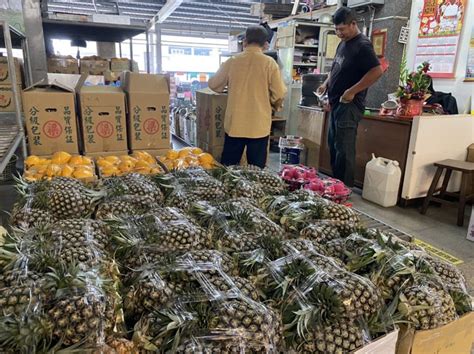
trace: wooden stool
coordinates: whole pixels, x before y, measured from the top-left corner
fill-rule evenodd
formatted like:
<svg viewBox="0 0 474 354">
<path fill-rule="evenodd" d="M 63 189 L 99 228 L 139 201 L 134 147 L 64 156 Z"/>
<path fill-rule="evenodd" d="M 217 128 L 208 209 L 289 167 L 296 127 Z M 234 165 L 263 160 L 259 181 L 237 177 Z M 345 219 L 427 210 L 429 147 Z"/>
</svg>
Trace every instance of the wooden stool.
<svg viewBox="0 0 474 354">
<path fill-rule="evenodd" d="M 438 167 L 428 192 L 428 194 L 424 201 L 421 211 L 421 214 L 425 215 L 431 201 L 443 204 L 453 204 L 458 206 L 458 213 L 457 226 L 463 226 L 464 222 L 465 208 L 466 202 L 474 198 L 474 194 L 467 195 L 468 184 L 474 172 L 474 163 L 450 159 L 448 159 L 433 164 Z M 461 189 L 459 195 L 456 193 L 451 193 L 446 191 L 449 181 L 453 171 L 457 171 L 462 173 Z M 437 188 L 440 178 L 445 168 L 446 172 L 442 185 L 440 189 Z M 444 199 L 445 195 L 457 198 L 459 200 L 454 202 Z M 435 197 L 434 194 L 438 192 L 440 192 L 439 196 Z"/>
</svg>

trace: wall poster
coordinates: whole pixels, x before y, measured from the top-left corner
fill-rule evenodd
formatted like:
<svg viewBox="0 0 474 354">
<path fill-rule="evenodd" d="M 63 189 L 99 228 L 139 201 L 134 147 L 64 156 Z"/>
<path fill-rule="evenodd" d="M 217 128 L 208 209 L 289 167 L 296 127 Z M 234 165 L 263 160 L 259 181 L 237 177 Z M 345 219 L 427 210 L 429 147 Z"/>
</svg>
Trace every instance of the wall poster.
<svg viewBox="0 0 474 354">
<path fill-rule="evenodd" d="M 432 66 L 430 76 L 441 78 L 454 78 L 456 60 L 462 27 L 468 0 L 424 0 L 424 5 L 421 17 L 415 61 L 415 67 L 425 61 L 429 61 Z"/>
<path fill-rule="evenodd" d="M 467 63 L 466 76 L 465 81 L 474 81 L 474 24 L 471 31 L 470 43 L 470 47 L 469 47 Z"/>
</svg>

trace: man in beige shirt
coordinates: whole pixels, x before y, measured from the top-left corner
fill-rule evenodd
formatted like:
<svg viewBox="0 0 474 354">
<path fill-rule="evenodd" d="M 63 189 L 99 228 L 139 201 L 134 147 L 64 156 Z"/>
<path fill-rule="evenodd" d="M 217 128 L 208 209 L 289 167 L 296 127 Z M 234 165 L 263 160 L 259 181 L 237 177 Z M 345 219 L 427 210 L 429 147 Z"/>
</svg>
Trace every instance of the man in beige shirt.
<svg viewBox="0 0 474 354">
<path fill-rule="evenodd" d="M 222 92 L 228 86 L 228 98 L 224 124 L 225 134 L 224 148 L 220 162 L 225 165 L 239 165 L 245 146 L 247 149 L 247 160 L 249 164 L 263 168 L 266 164 L 268 142 L 271 128 L 272 110 L 280 110 L 286 93 L 286 88 L 283 82 L 278 65 L 271 57 L 264 55 L 263 50 L 268 44 L 268 33 L 262 26 L 252 26 L 247 29 L 244 44 L 244 52 L 224 62 L 216 74 L 209 81 L 209 88 L 216 92 Z"/>
</svg>

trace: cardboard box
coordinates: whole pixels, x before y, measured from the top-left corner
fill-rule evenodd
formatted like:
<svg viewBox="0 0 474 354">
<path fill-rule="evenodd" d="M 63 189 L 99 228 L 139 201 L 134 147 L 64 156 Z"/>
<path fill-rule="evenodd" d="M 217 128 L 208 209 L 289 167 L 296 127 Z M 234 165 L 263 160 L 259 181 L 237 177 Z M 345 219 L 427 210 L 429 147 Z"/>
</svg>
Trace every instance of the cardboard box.
<svg viewBox="0 0 474 354">
<path fill-rule="evenodd" d="M 354 354 L 381 354 L 379 353 L 388 354 L 395 354 L 396 352 L 397 342 L 399 334 L 399 330 L 398 328 L 393 331 L 377 339 L 366 345 L 362 348 L 354 352 Z"/>
<path fill-rule="evenodd" d="M 214 92 L 209 89 L 204 89 L 196 91 L 197 111 L 197 121 L 196 125 L 198 142 L 202 142 L 212 146 L 216 146 L 223 145 L 225 136 L 224 125 L 225 113 L 227 102 L 227 94 L 219 94 Z"/>
<path fill-rule="evenodd" d="M 110 65 L 108 60 L 97 56 L 93 56 L 89 57 L 85 57 L 80 60 L 80 74 L 98 75 L 102 75 L 108 70 L 110 70 Z"/>
<path fill-rule="evenodd" d="M 205 152 L 209 153 L 213 156 L 216 161 L 220 162 L 221 157 L 223 150 L 223 145 L 210 145 L 204 142 L 200 141 L 197 146 Z"/>
<path fill-rule="evenodd" d="M 1 56 L 0 57 L 0 85 L 7 85 L 5 84 L 11 85 L 12 83 L 11 74 L 10 76 L 8 64 L 7 57 Z M 20 59 L 16 58 L 14 58 L 14 62 L 16 75 L 16 83 L 22 87 L 23 77 L 22 79 L 21 67 L 21 63 Z"/>
<path fill-rule="evenodd" d="M 131 70 L 130 65 L 130 60 L 127 58 L 112 58 L 110 61 L 110 70 L 114 72 L 130 71 Z"/>
<path fill-rule="evenodd" d="M 78 137 L 78 130 L 76 117 L 75 100 L 74 90 L 55 82 L 49 83 L 43 82 L 23 90 L 23 102 L 26 126 L 29 144 L 29 153 L 36 155 L 50 155 L 58 151 L 65 151 L 71 154 L 79 154 Z"/>
<path fill-rule="evenodd" d="M 0 85 L 0 112 L 14 112 L 16 111 L 13 97 L 13 87 L 10 85 Z M 23 110 L 22 105 L 22 101 L 21 97 L 22 89 L 20 85 L 18 85 L 17 88 L 19 94 L 20 104 L 20 109 Z"/>
<path fill-rule="evenodd" d="M 74 74 L 79 74 L 79 65 L 77 59 L 71 56 L 56 56 L 54 57 L 49 57 L 47 61 L 48 67 L 48 72 L 51 73 Z"/>
<path fill-rule="evenodd" d="M 121 88 L 109 86 L 82 86 L 87 77 L 84 74 L 79 81 L 77 89 L 79 93 L 82 140 L 84 152 L 86 154 L 100 152 L 123 151 L 128 150 L 126 120 L 125 95 Z"/>
<path fill-rule="evenodd" d="M 143 74 L 125 72 L 122 79 L 124 91 L 127 93 L 129 112 L 127 121 L 129 134 L 129 142 L 131 150 L 146 150 L 169 149 L 171 142 L 169 104 L 169 77 L 165 75 Z"/>
<path fill-rule="evenodd" d="M 436 354 L 440 353 L 447 354 L 470 354 L 474 341 L 474 311 L 463 316 L 457 320 L 451 323 L 436 329 L 415 331 L 414 329 L 409 329 L 405 326 L 401 326 L 397 347 L 397 354 Z"/>
<path fill-rule="evenodd" d="M 116 156 L 118 157 L 124 155 L 129 155 L 129 151 L 127 150 L 122 150 L 120 151 L 99 152 L 92 152 L 87 154 L 87 156 L 94 159 L 94 160 L 99 157 L 106 156 Z"/>
<path fill-rule="evenodd" d="M 104 78 L 104 81 L 107 82 L 115 82 L 121 79 L 122 71 L 118 72 L 110 71 L 112 70 L 108 70 L 103 73 Z"/>
</svg>

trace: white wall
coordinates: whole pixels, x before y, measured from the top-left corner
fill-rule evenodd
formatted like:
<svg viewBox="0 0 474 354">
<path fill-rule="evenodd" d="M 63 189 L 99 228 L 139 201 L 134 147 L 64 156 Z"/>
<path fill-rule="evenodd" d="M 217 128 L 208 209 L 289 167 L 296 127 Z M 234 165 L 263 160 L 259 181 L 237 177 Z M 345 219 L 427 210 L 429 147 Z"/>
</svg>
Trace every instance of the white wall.
<svg viewBox="0 0 474 354">
<path fill-rule="evenodd" d="M 463 82 L 465 78 L 468 52 L 469 48 L 471 32 L 474 25 L 474 0 L 467 0 L 467 12 L 464 17 L 464 22 L 459 44 L 455 75 L 455 79 L 434 79 L 434 86 L 435 90 L 443 92 L 452 93 L 457 100 L 459 111 L 461 113 L 470 113 L 471 105 L 471 99 L 474 95 L 474 82 Z M 413 0 L 410 21 L 410 27 L 411 29 L 409 42 L 407 48 L 408 69 L 413 69 L 415 57 L 419 26 L 420 26 L 420 15 L 423 9 L 424 0 Z"/>
</svg>

